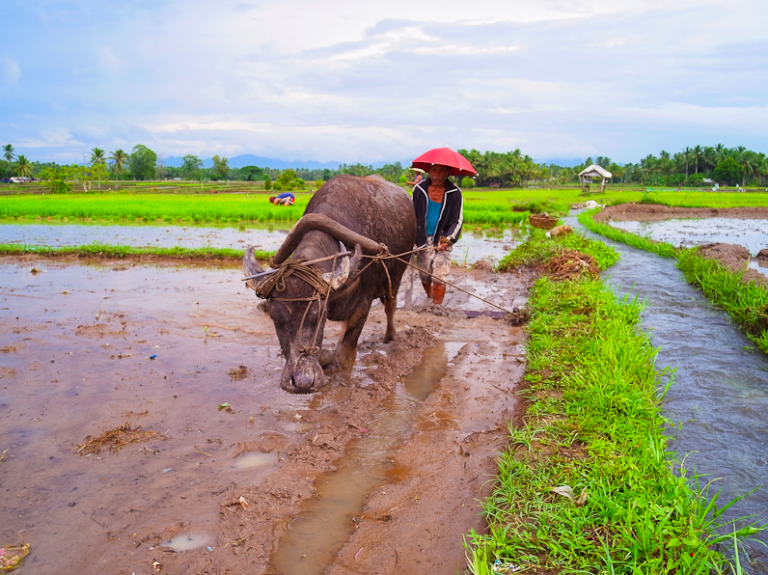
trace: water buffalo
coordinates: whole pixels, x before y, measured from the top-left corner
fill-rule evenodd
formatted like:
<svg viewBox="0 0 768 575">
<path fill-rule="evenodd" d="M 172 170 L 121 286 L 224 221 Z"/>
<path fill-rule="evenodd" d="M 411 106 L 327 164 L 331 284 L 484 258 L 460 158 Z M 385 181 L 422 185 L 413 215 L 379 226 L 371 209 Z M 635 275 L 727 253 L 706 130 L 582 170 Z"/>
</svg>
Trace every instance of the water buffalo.
<svg viewBox="0 0 768 575">
<path fill-rule="evenodd" d="M 322 274 L 321 291 L 296 273 L 277 280 L 269 293 L 260 292 L 261 278 L 246 282 L 259 295 L 269 300 L 268 306 L 286 362 L 279 385 L 288 392 L 310 393 L 327 381 L 322 367 L 336 366 L 349 370 L 356 358 L 358 340 L 374 299 L 379 298 L 385 306 L 387 324 L 384 342 L 391 342 L 395 333 L 393 321 L 398 290 L 406 264 L 396 259 L 375 261 L 365 256 L 379 253 L 383 243 L 392 255 L 412 250 L 416 232 L 415 214 L 410 198 L 403 189 L 378 177 L 360 177 L 341 175 L 330 179 L 315 193 L 304 213 L 273 258 L 273 266 L 304 260 L 308 262 L 330 257 L 315 264 Z M 322 350 L 323 331 L 326 319 L 344 322 L 340 338 L 334 351 Z M 253 248 L 248 246 L 243 265 L 247 277 L 264 272 L 253 256 Z M 315 298 L 320 291 L 328 292 L 327 307 Z M 339 252 L 348 254 L 334 258 Z"/>
</svg>

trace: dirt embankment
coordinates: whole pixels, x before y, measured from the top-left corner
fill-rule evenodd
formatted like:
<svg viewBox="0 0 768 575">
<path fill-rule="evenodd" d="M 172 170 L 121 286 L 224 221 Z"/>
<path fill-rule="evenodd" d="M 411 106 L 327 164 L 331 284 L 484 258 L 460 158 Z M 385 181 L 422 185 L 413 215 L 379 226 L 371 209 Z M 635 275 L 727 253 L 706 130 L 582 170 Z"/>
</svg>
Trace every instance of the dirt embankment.
<svg viewBox="0 0 768 575">
<path fill-rule="evenodd" d="M 656 221 L 677 218 L 710 218 L 714 217 L 752 219 L 768 219 L 768 208 L 760 207 L 712 208 L 694 208 L 672 207 L 655 204 L 644 204 L 626 203 L 607 207 L 593 217 L 595 221 L 607 223 L 611 220 L 622 221 Z"/>
</svg>

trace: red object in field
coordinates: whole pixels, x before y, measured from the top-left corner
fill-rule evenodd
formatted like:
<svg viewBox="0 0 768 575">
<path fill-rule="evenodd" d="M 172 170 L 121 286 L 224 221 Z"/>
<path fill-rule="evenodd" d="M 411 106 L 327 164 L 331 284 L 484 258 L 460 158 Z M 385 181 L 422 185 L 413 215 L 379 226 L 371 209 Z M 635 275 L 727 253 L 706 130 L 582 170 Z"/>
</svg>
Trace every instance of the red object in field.
<svg viewBox="0 0 768 575">
<path fill-rule="evenodd" d="M 466 158 L 457 152 L 445 147 L 433 149 L 421 155 L 412 162 L 412 167 L 428 171 L 432 165 L 444 165 L 452 168 L 450 174 L 455 175 L 476 176 L 477 172 Z"/>
</svg>

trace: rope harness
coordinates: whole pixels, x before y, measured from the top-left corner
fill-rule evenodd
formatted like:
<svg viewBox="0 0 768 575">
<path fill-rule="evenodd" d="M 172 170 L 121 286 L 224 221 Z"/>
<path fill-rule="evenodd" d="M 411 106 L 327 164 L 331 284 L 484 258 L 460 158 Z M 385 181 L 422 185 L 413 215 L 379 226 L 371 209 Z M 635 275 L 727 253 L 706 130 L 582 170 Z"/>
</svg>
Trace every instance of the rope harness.
<svg viewBox="0 0 768 575">
<path fill-rule="evenodd" d="M 308 303 L 301 320 L 298 333 L 300 338 L 305 321 L 313 302 L 318 301 L 318 321 L 310 342 L 299 346 L 299 359 L 303 356 L 314 357 L 319 356 L 320 346 L 316 344 L 320 328 L 327 313 L 328 298 L 332 289 L 330 281 L 326 281 L 322 276 L 322 272 L 314 263 L 320 261 L 332 259 L 331 269 L 335 271 L 337 259 L 341 254 L 337 253 L 332 256 L 309 262 L 305 260 L 287 260 L 276 266 L 270 257 L 269 265 L 275 271 L 263 274 L 265 277 L 256 281 L 250 277 L 254 284 L 253 288 L 259 298 L 267 300 L 291 302 L 306 301 Z M 362 257 L 370 260 L 359 272 L 355 272 L 355 277 L 360 275 L 369 267 L 377 262 L 381 264 L 387 276 L 389 300 L 393 298 L 391 277 L 385 262 L 392 259 L 399 261 L 433 278 L 438 279 L 431 273 L 420 268 L 403 257 L 436 247 L 426 245 L 400 254 L 390 254 L 386 245 L 379 243 L 379 252 L 375 255 L 362 255 Z M 274 297 L 274 291 L 281 292 L 286 288 L 286 279 L 292 276 L 303 281 L 313 288 L 313 295 L 309 297 L 293 298 Z M 512 312 L 441 278 L 439 281 L 480 300 L 509 314 Z"/>
<path fill-rule="evenodd" d="M 305 260 L 288 260 L 276 267 L 275 272 L 256 284 L 255 290 L 258 297 L 271 300 L 291 302 L 304 301 L 308 303 L 301 320 L 298 333 L 301 335 L 305 321 L 313 302 L 317 300 L 319 314 L 317 324 L 312 338 L 308 344 L 302 344 L 299 348 L 299 357 L 306 356 L 316 357 L 320 353 L 320 348 L 317 344 L 317 338 L 327 310 L 327 300 L 331 290 L 331 285 L 323 279 L 321 270 L 315 265 L 305 263 Z M 279 298 L 272 295 L 275 290 L 279 292 L 284 291 L 286 278 L 294 276 L 311 286 L 314 290 L 312 297 L 294 298 Z M 332 259 L 332 269 L 335 269 L 338 253 Z M 273 268 L 273 262 L 270 258 L 269 266 Z"/>
</svg>

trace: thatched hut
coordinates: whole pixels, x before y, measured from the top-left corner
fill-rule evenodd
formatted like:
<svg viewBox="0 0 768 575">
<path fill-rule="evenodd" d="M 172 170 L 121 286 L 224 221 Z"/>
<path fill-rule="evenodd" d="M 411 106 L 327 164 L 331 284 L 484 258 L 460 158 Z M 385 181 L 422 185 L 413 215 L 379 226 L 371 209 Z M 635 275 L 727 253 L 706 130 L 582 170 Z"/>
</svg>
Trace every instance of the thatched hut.
<svg viewBox="0 0 768 575">
<path fill-rule="evenodd" d="M 592 182 L 593 178 L 601 178 L 601 182 L 599 191 L 593 193 L 605 193 L 605 188 L 606 180 L 612 178 L 612 174 L 600 166 L 595 164 L 592 164 L 579 173 L 579 178 L 582 190 L 582 195 L 587 195 L 590 191 L 590 185 Z"/>
</svg>

